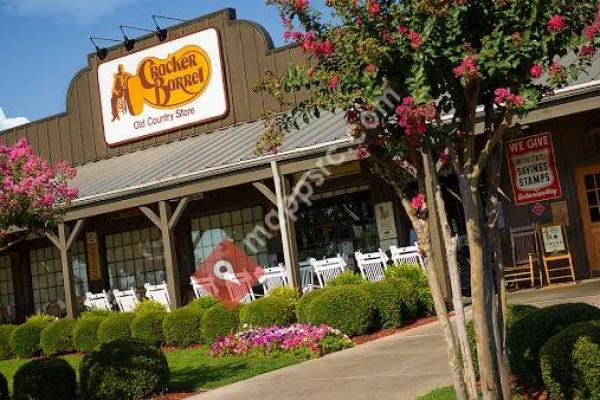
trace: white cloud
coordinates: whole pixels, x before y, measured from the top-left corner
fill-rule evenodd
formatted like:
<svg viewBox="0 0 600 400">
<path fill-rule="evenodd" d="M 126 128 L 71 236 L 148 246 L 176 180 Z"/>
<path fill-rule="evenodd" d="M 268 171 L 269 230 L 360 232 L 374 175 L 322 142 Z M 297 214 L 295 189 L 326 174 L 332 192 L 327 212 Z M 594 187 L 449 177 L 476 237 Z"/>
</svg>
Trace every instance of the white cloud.
<svg viewBox="0 0 600 400">
<path fill-rule="evenodd" d="M 57 19 L 62 22 L 74 20 L 83 24 L 88 23 L 111 14 L 118 9 L 140 0 L 0 0 L 0 4 L 5 9 L 17 15 L 26 16 L 49 16 Z"/>
<path fill-rule="evenodd" d="M 23 117 L 7 118 L 4 112 L 0 106 L 0 131 L 1 131 L 15 127 L 21 125 L 28 123 L 29 121 L 27 118 Z"/>
</svg>

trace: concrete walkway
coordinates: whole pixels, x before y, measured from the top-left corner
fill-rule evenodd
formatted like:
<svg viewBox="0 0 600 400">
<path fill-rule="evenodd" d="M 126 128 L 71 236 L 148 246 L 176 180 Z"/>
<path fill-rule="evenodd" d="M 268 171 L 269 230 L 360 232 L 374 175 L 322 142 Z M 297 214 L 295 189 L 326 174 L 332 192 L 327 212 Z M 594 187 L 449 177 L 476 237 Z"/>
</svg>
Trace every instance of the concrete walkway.
<svg viewBox="0 0 600 400">
<path fill-rule="evenodd" d="M 437 322 L 361 345 L 354 348 L 272 372 L 193 396 L 192 400 L 231 400 L 235 399 L 254 400 L 354 400 L 377 399 L 411 400 L 436 388 L 450 384 L 450 374 L 443 339 Z"/>
<path fill-rule="evenodd" d="M 600 304 L 600 279 L 597 278 L 583 281 L 574 284 L 564 284 L 548 286 L 538 289 L 531 289 L 523 290 L 511 293 L 508 296 L 509 303 L 531 304 L 540 307 L 544 307 L 556 304 L 570 302 L 583 302 L 591 304 Z"/>
</svg>

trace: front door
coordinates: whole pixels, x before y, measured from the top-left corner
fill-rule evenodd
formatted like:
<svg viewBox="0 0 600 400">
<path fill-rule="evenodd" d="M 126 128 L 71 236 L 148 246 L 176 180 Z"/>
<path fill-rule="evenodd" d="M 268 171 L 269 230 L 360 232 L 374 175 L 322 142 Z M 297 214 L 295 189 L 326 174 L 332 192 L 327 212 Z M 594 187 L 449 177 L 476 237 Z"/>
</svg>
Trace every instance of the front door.
<svg viewBox="0 0 600 400">
<path fill-rule="evenodd" d="M 589 270 L 592 276 L 600 275 L 600 164 L 583 167 L 576 169 L 575 173 L 580 207 L 587 253 Z"/>
</svg>

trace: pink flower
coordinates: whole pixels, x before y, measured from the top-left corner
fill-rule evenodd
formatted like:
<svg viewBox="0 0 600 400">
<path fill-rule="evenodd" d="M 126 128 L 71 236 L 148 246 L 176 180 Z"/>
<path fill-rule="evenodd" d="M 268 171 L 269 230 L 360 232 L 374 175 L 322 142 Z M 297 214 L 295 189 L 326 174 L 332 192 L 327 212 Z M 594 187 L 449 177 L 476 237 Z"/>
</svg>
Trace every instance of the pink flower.
<svg viewBox="0 0 600 400">
<path fill-rule="evenodd" d="M 340 82 L 340 78 L 338 74 L 334 74 L 334 75 L 330 77 L 328 81 L 328 85 L 329 89 L 334 90 L 339 86 Z"/>
<path fill-rule="evenodd" d="M 543 71 L 543 69 L 541 65 L 539 64 L 534 64 L 530 69 L 530 76 L 535 79 L 540 77 Z"/>
<path fill-rule="evenodd" d="M 494 93 L 495 95 L 494 103 L 499 106 L 514 107 L 518 107 L 516 108 L 522 107 L 525 103 L 525 99 L 521 95 L 515 94 L 508 88 L 497 88 Z"/>
<path fill-rule="evenodd" d="M 473 55 L 467 55 L 461 62 L 460 64 L 453 68 L 454 75 L 458 78 L 464 78 L 467 82 L 478 77 L 479 75 L 477 57 Z"/>
<path fill-rule="evenodd" d="M 376 65 L 374 64 L 368 64 L 365 69 L 365 72 L 369 74 L 374 74 L 376 73 L 378 69 Z"/>
<path fill-rule="evenodd" d="M 405 26 L 401 25 L 402 26 L 398 26 L 397 30 L 402 34 L 407 34 L 409 32 L 409 28 Z"/>
<path fill-rule="evenodd" d="M 416 211 L 421 211 L 425 204 L 425 198 L 424 194 L 420 193 L 419 192 L 416 196 L 411 199 L 411 204 Z"/>
<path fill-rule="evenodd" d="M 594 56 L 596 52 L 596 48 L 593 46 L 589 45 L 585 45 L 581 47 L 579 51 L 579 55 L 583 58 L 590 58 Z"/>
<path fill-rule="evenodd" d="M 408 37 L 411 43 L 411 45 L 413 49 L 417 49 L 420 47 L 421 43 L 421 36 L 418 32 L 411 30 L 408 35 Z"/>
<path fill-rule="evenodd" d="M 368 0 L 368 4 L 367 5 L 369 14 L 374 15 L 378 14 L 381 10 L 381 6 L 378 1 L 379 0 Z"/>
<path fill-rule="evenodd" d="M 310 1 L 308 0 L 294 0 L 294 8 L 297 10 L 303 10 L 310 6 Z"/>
<path fill-rule="evenodd" d="M 549 20 L 547 26 L 547 30 L 550 32 L 560 32 L 564 30 L 566 26 L 564 19 L 565 18 L 558 14 L 556 14 Z"/>
</svg>

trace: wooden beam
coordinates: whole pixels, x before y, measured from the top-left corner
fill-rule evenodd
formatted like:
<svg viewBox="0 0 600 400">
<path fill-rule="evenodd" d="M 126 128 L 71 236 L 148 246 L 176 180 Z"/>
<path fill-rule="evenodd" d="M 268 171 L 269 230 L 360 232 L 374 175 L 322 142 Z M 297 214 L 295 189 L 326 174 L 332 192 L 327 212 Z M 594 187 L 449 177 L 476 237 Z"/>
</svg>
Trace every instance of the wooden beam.
<svg viewBox="0 0 600 400">
<path fill-rule="evenodd" d="M 159 201 L 160 226 L 163 248 L 163 253 L 166 276 L 167 277 L 166 282 L 172 310 L 173 309 L 181 307 L 182 303 L 180 292 L 180 283 L 179 266 L 177 260 L 177 255 L 174 243 L 175 241 L 173 231 L 169 227 L 169 222 L 172 218 L 171 210 L 167 201 Z"/>
<path fill-rule="evenodd" d="M 302 176 L 300 180 L 295 184 L 294 188 L 287 201 L 287 207 L 289 208 L 293 204 L 301 190 L 303 186 L 311 175 L 310 171 L 306 171 Z"/>
<path fill-rule="evenodd" d="M 62 221 L 58 226 L 58 241 L 59 245 L 58 247 L 61 257 L 61 262 L 63 277 L 64 290 L 67 316 L 69 318 L 75 318 L 77 312 L 73 277 L 72 260 L 67 245 L 66 225 Z"/>
<path fill-rule="evenodd" d="M 277 201 L 277 197 L 276 194 L 271 191 L 264 183 L 260 182 L 253 182 L 252 185 L 266 197 L 272 204 L 276 206 L 278 205 Z"/>
<path fill-rule="evenodd" d="M 59 249 L 60 249 L 60 244 L 57 235 L 50 231 L 45 231 L 45 236 L 51 241 L 53 245 Z"/>
<path fill-rule="evenodd" d="M 67 250 L 70 249 L 75 239 L 77 238 L 81 231 L 85 221 L 84 219 L 78 219 L 75 226 L 71 232 L 68 239 L 66 243 L 66 246 Z"/>
<path fill-rule="evenodd" d="M 189 197 L 185 197 L 181 198 L 174 212 L 169 221 L 168 226 L 168 230 L 172 231 L 179 221 L 189 201 Z"/>
<path fill-rule="evenodd" d="M 160 218 L 149 208 L 145 206 L 141 206 L 140 208 L 139 206 L 139 210 L 147 216 L 154 225 L 161 229 L 162 227 Z"/>
</svg>

